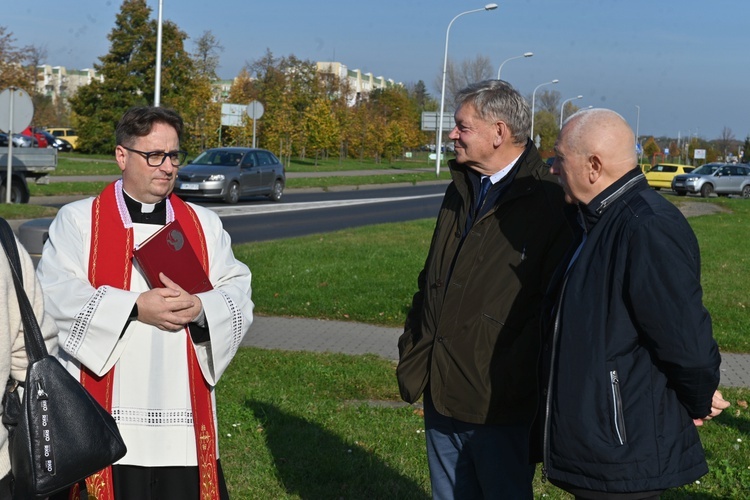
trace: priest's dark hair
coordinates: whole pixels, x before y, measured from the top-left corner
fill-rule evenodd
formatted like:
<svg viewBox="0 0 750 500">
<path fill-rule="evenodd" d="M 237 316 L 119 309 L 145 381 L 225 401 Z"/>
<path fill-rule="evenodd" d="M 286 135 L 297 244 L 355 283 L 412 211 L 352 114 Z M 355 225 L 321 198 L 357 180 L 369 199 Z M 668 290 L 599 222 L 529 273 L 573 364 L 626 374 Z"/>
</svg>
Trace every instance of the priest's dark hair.
<svg viewBox="0 0 750 500">
<path fill-rule="evenodd" d="M 163 123 L 173 127 L 176 131 L 179 139 L 181 139 L 184 126 L 183 118 L 174 110 L 168 108 L 149 106 L 138 106 L 130 108 L 126 111 L 116 126 L 116 145 L 132 146 L 135 141 L 138 137 L 144 137 L 150 133 L 155 123 Z"/>
</svg>

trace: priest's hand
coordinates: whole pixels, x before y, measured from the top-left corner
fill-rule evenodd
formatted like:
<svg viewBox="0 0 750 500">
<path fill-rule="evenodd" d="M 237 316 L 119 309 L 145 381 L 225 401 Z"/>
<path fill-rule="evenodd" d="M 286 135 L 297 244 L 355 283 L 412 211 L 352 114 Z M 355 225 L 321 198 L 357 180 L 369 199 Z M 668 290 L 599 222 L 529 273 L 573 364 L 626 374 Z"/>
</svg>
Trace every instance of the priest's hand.
<svg viewBox="0 0 750 500">
<path fill-rule="evenodd" d="M 190 294 L 184 290 L 162 273 L 160 273 L 160 279 L 166 288 L 155 288 L 141 294 L 136 302 L 138 309 L 138 320 L 166 331 L 179 331 L 199 315 L 202 309 L 202 303 L 198 297 Z"/>
</svg>

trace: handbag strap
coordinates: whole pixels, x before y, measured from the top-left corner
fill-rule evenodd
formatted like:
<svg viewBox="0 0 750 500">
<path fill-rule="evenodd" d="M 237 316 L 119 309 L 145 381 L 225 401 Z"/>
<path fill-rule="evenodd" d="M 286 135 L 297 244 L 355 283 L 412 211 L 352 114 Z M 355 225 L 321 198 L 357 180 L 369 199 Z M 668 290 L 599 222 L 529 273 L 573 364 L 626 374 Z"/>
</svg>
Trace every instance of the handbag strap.
<svg viewBox="0 0 750 500">
<path fill-rule="evenodd" d="M 16 241 L 12 229 L 9 224 L 4 218 L 0 218 L 0 242 L 9 261 L 24 328 L 24 336 L 26 352 L 30 363 L 40 360 L 48 355 L 43 336 L 31 304 L 23 287 L 21 264 Z"/>
</svg>

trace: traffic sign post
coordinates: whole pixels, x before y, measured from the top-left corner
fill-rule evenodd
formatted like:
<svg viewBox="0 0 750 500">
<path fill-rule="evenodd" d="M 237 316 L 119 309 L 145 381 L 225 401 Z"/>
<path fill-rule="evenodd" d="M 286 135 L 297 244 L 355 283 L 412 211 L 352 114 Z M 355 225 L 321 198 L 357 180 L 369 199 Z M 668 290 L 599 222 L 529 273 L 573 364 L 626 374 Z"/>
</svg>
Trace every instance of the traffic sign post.
<svg viewBox="0 0 750 500">
<path fill-rule="evenodd" d="M 12 156 L 13 142 L 12 137 L 14 133 L 19 133 L 29 126 L 33 117 L 33 103 L 29 95 L 26 91 L 15 87 L 11 87 L 0 93 L 0 130 L 7 130 L 8 135 L 7 175 L 6 186 L 6 203 L 11 204 L 12 182 Z M 7 123 L 7 129 L 3 125 Z"/>
<path fill-rule="evenodd" d="M 247 105 L 247 114 L 253 121 L 253 132 L 252 147 L 255 148 L 256 146 L 256 121 L 263 116 L 264 110 L 263 104 L 258 101 L 254 100 Z"/>
</svg>

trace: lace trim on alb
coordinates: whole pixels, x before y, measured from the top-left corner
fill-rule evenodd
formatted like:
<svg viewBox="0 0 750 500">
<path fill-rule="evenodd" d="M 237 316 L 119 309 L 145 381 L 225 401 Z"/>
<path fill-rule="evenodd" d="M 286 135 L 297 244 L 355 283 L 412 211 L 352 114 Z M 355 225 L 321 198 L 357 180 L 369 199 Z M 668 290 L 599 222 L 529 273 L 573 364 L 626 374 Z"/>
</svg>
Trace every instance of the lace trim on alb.
<svg viewBox="0 0 750 500">
<path fill-rule="evenodd" d="M 83 308 L 76 316 L 64 345 L 65 351 L 76 357 L 85 336 L 88 330 L 93 317 L 99 305 L 108 291 L 109 286 L 102 286 L 97 289 L 91 299 L 85 304 Z"/>
<path fill-rule="evenodd" d="M 235 302 L 225 293 L 219 289 L 219 291 L 224 299 L 231 315 L 231 335 L 230 354 L 232 358 L 239 348 L 243 337 L 243 327 L 242 329 L 243 319 L 242 312 Z"/>
</svg>

